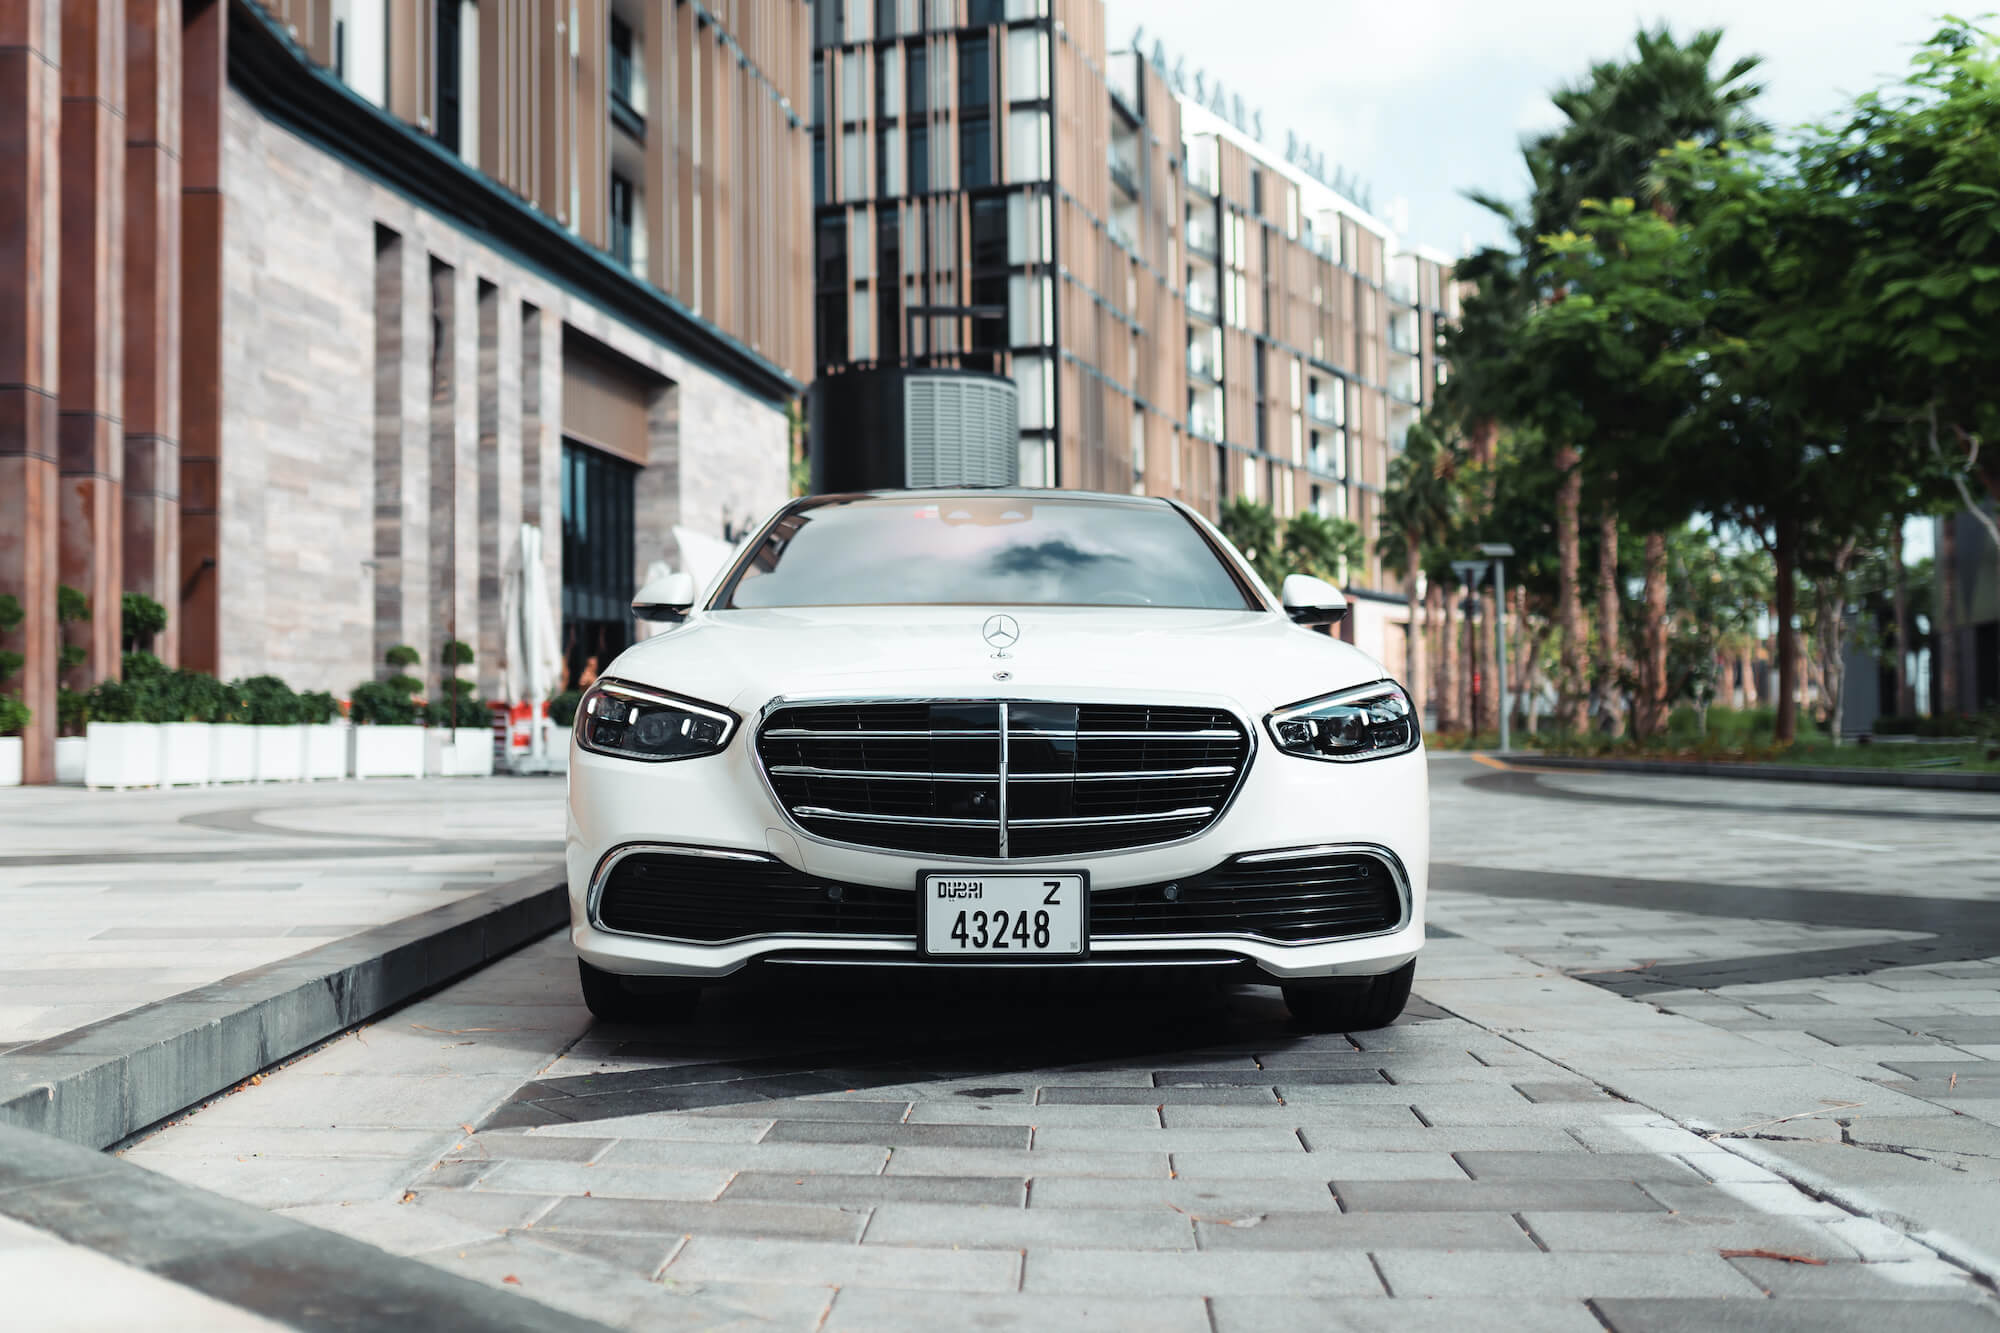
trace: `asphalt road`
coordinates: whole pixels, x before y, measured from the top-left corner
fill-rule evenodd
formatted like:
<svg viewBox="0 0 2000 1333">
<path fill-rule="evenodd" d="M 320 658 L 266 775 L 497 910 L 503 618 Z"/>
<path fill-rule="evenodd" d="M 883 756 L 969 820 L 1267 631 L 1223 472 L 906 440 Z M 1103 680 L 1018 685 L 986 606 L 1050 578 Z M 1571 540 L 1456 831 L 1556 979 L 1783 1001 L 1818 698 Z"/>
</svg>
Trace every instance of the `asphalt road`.
<svg viewBox="0 0 2000 1333">
<path fill-rule="evenodd" d="M 536 946 L 270 1074 L 126 1149 L 128 1162 L 262 1208 L 273 1226 L 326 1228 L 367 1244 L 321 1254 L 313 1301 L 344 1290 L 356 1314 L 393 1273 L 399 1317 L 450 1327 L 448 1279 L 468 1276 L 519 1298 L 541 1317 L 645 1328 L 1536 1329 L 2000 1328 L 2000 880 L 2000 801 L 1987 796 L 1500 771 L 1455 756 L 1435 760 L 1433 928 L 1410 1011 L 1395 1028 L 1343 1038 L 1295 1031 L 1271 989 L 1202 983 L 971 986 L 920 975 L 885 984 L 814 972 L 713 993 L 687 1030 L 593 1026 L 561 939 Z M 178 1278 L 206 1296 L 301 1326 L 331 1313 L 242 1278 L 221 1248 Z"/>
</svg>

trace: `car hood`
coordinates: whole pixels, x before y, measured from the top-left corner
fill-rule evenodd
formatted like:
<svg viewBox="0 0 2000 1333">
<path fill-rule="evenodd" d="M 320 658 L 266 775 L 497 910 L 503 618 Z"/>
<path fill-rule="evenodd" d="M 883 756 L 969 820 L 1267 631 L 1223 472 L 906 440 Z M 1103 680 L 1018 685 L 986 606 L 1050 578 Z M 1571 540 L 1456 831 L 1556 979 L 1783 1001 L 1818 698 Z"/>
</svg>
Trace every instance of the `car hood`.
<svg viewBox="0 0 2000 1333">
<path fill-rule="evenodd" d="M 873 694 L 907 697 L 1119 698 L 1227 700 L 1252 713 L 1386 677 L 1382 665 L 1352 645 L 1266 612 L 1177 609 L 1025 606 L 800 608 L 704 612 L 623 652 L 604 674 L 729 706 L 748 718 L 774 697 Z M 982 627 L 996 614 L 1014 618 L 1019 638 L 1001 650 L 987 642 Z"/>
</svg>

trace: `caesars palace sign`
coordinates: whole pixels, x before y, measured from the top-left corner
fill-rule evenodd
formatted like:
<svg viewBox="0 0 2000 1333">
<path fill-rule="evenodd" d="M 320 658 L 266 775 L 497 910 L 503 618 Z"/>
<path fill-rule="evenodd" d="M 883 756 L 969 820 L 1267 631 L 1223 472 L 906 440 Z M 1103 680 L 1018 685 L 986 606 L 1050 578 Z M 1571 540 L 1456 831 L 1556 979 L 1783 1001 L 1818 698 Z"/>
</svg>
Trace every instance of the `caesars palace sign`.
<svg viewBox="0 0 2000 1333">
<path fill-rule="evenodd" d="M 1189 74 L 1183 57 L 1170 61 L 1165 45 L 1156 38 L 1147 51 L 1143 26 L 1134 30 L 1130 48 L 1144 58 L 1176 93 L 1189 98 L 1260 143 L 1264 142 L 1263 116 L 1260 108 L 1247 108 L 1241 96 L 1226 89 L 1220 80 L 1210 80 L 1200 68 Z M 1324 155 L 1288 129 L 1283 160 L 1366 209 L 1372 209 L 1367 186 L 1350 172 L 1328 163 Z"/>
</svg>

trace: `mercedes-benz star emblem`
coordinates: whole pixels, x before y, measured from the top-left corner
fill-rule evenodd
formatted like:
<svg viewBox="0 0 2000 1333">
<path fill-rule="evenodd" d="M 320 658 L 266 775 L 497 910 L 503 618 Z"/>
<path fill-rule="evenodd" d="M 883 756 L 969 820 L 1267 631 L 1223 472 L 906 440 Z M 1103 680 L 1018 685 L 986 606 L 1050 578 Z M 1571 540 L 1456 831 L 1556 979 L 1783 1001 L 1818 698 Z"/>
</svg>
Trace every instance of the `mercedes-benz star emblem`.
<svg viewBox="0 0 2000 1333">
<path fill-rule="evenodd" d="M 982 628 L 982 636 L 989 645 L 998 650 L 1004 650 L 1014 645 L 1020 637 L 1020 626 L 1012 615 L 996 614 L 986 620 Z"/>
</svg>

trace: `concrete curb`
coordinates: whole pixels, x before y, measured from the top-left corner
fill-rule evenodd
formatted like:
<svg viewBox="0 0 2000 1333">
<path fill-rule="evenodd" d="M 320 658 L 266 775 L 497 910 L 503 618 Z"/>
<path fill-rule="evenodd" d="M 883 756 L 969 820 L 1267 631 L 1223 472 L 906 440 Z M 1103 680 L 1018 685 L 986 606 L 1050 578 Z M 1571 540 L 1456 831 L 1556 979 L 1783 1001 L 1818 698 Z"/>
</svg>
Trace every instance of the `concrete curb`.
<svg viewBox="0 0 2000 1333">
<path fill-rule="evenodd" d="M 1887 771 L 1790 765 L 1603 759 L 1543 755 L 1533 751 L 1506 751 L 1493 756 L 1503 762 L 1525 768 L 1532 768 L 1726 778 L 1757 781 L 1776 781 L 1874 787 L 1987 792 L 2000 793 L 2000 774 Z"/>
<path fill-rule="evenodd" d="M 98 1150 L 220 1092 L 281 1059 L 463 975 L 552 932 L 568 920 L 567 892 L 556 865 L 548 870 L 23 1047 L 0 1056 L 0 1120 Z"/>
<path fill-rule="evenodd" d="M 601 1333 L 606 1326 L 409 1258 L 169 1179 L 120 1159 L 0 1124 L 0 1218 L 7 1218 L 292 1328 L 338 1330 L 393 1328 L 510 1333 Z"/>
</svg>

